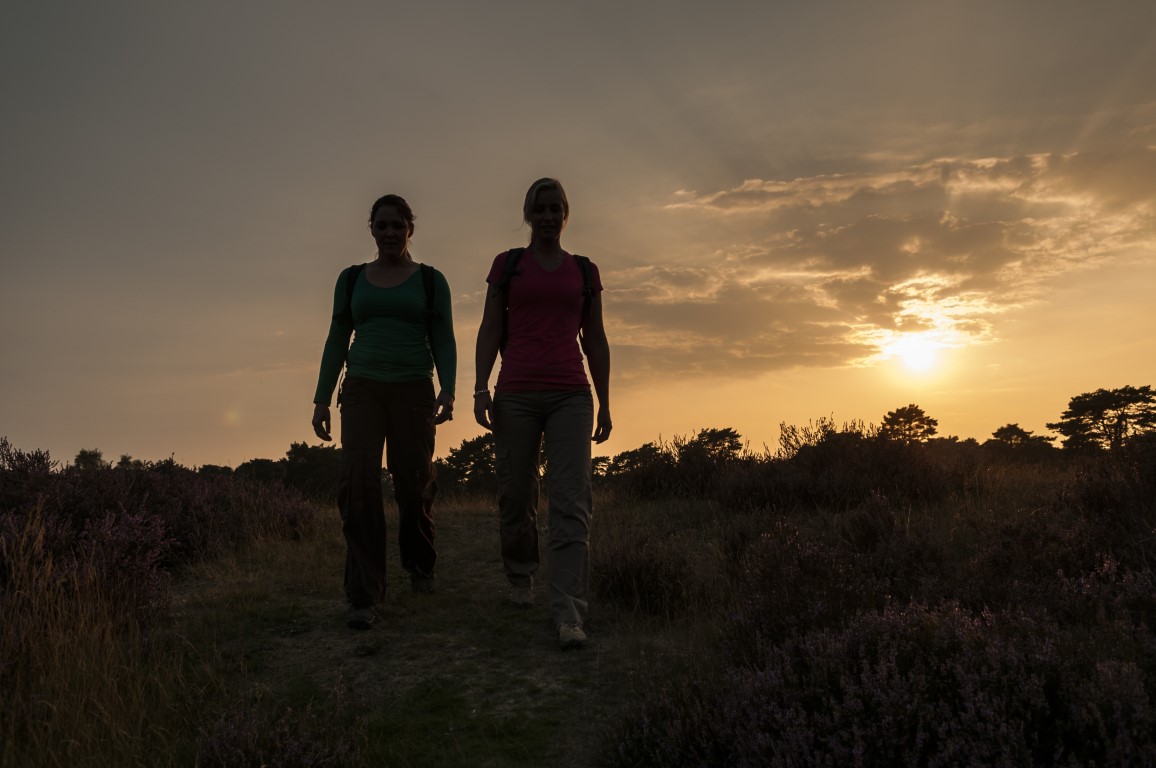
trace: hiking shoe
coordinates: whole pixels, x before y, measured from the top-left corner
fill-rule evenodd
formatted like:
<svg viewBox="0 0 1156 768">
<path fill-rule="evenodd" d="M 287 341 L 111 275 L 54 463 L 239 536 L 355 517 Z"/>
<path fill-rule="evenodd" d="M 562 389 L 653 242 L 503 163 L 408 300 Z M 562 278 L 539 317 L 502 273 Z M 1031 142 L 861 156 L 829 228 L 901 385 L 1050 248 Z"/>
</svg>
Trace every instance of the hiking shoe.
<svg viewBox="0 0 1156 768">
<path fill-rule="evenodd" d="M 588 638 L 580 624 L 567 622 L 560 625 L 558 631 L 558 636 L 559 644 L 562 649 L 572 649 L 584 647 Z"/>
<path fill-rule="evenodd" d="M 351 607 L 346 610 L 345 619 L 347 626 L 354 629 L 365 630 L 369 629 L 373 624 L 376 618 L 376 615 L 372 607 Z"/>
<path fill-rule="evenodd" d="M 529 608 L 533 606 L 534 602 L 532 590 L 531 586 L 512 586 L 506 597 L 506 602 L 520 608 Z"/>
<path fill-rule="evenodd" d="M 414 593 L 423 593 L 428 594 L 434 592 L 436 584 L 434 575 L 422 576 L 415 573 L 411 573 L 411 588 Z"/>
</svg>

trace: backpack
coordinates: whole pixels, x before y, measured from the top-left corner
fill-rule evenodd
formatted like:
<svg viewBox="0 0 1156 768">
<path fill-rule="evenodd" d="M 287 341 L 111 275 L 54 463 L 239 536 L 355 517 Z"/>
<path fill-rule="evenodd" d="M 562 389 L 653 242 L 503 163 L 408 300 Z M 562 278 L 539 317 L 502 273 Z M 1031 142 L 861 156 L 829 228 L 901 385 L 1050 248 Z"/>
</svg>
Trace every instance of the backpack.
<svg viewBox="0 0 1156 768">
<path fill-rule="evenodd" d="M 432 338 L 432 325 L 434 320 L 441 317 L 434 304 L 435 290 L 434 268 L 422 262 L 419 266 L 422 274 L 422 279 L 426 300 L 426 312 L 427 338 Z M 346 285 L 346 304 L 340 313 L 336 317 L 340 318 L 344 324 L 352 324 L 352 297 L 357 280 L 367 264 L 356 264 L 349 267 Z M 345 371 L 343 371 L 342 380 L 339 384 L 336 399 L 336 403 L 339 407 L 342 403 L 343 382 Z"/>
<path fill-rule="evenodd" d="M 516 272 L 517 266 L 526 249 L 521 247 L 510 249 L 507 253 L 502 275 L 495 289 L 501 294 L 503 314 L 501 340 L 498 348 L 504 351 L 508 340 L 509 289 L 510 281 Z M 594 291 L 591 279 L 591 263 L 587 257 L 573 254 L 581 272 L 583 281 L 583 304 L 579 337 L 580 345 L 585 351 L 585 341 L 582 329 L 589 319 Z"/>
</svg>

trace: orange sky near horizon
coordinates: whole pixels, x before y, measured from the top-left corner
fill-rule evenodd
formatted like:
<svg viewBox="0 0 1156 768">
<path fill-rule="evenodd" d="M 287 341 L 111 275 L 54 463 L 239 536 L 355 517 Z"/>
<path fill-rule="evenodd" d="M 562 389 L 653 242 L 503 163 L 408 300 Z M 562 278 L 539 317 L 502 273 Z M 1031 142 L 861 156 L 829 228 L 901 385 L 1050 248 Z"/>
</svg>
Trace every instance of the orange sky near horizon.
<svg viewBox="0 0 1156 768">
<path fill-rule="evenodd" d="M 1043 435 L 1074 395 L 1102 388 L 1156 384 L 1156 317 L 1150 297 L 1156 274 L 1156 7 L 1140 0 L 1098 5 L 1068 0 L 767 4 L 469 2 L 433 2 L 398 8 L 292 2 L 167 8 L 123 0 L 87 7 L 49 0 L 4 9 L 0 33 L 0 350 L 0 433 L 21 450 L 45 449 L 65 463 L 83 448 L 193 466 L 282 457 L 292 442 L 317 443 L 308 422 L 334 281 L 342 267 L 374 257 L 365 221 L 373 198 L 390 191 L 406 196 L 418 216 L 413 255 L 440 268 L 451 284 L 459 349 L 458 416 L 438 432 L 439 455 L 482 432 L 470 416 L 473 352 L 486 274 L 494 254 L 525 241 L 520 199 L 532 179 L 551 174 L 565 183 L 573 212 L 562 243 L 600 265 L 612 358 L 613 438 L 595 453 L 608 455 L 713 427 L 734 427 L 754 450 L 775 449 L 781 422 L 880 420 L 887 411 L 915 402 L 939 422 L 939 434 L 984 440 L 1008 422 Z"/>
</svg>

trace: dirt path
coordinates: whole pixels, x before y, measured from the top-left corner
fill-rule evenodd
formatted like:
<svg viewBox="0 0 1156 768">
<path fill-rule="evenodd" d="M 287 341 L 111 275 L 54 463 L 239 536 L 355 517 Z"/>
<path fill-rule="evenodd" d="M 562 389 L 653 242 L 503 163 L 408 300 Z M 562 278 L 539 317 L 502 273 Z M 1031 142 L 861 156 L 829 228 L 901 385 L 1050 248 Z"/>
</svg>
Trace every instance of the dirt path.
<svg viewBox="0 0 1156 768">
<path fill-rule="evenodd" d="M 593 606 L 589 647 L 578 651 L 559 651 L 548 614 L 545 591 L 540 589 L 534 609 L 518 609 L 502 602 L 505 590 L 494 515 L 488 510 L 458 506 L 439 509 L 437 592 L 413 594 L 392 548 L 389 595 L 372 630 L 354 631 L 344 626 L 340 578 L 345 550 L 337 523 L 331 523 L 318 543 L 266 543 L 250 554 L 202 566 L 178 583 L 176 605 L 192 641 L 232 689 L 241 687 L 298 707 L 343 685 L 366 710 L 370 764 L 426 766 L 553 766 L 583 768 L 594 765 L 608 727 L 635 681 L 639 660 L 661 654 L 653 629 L 609 605 Z"/>
</svg>

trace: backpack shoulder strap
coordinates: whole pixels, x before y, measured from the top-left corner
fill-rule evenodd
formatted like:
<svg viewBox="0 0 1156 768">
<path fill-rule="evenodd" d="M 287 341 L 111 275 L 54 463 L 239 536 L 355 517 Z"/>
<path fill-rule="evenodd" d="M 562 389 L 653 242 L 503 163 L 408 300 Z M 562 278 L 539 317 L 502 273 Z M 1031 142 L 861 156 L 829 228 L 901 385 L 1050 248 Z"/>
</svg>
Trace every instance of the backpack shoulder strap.
<svg viewBox="0 0 1156 768">
<path fill-rule="evenodd" d="M 432 266 L 422 263 L 420 267 L 422 274 L 423 287 L 425 293 L 427 313 L 434 318 L 441 317 L 435 306 L 436 285 L 435 278 L 435 270 Z"/>
<path fill-rule="evenodd" d="M 426 303 L 426 320 L 427 338 L 432 345 L 432 332 L 434 320 L 442 318 L 440 312 L 436 309 L 435 300 L 436 285 L 435 278 L 435 268 L 421 262 L 420 267 Z"/>
<path fill-rule="evenodd" d="M 344 308 L 338 315 L 346 324 L 352 324 L 352 299 L 356 283 L 366 264 L 354 264 L 349 267 L 347 271 L 346 288 L 346 300 Z"/>
<path fill-rule="evenodd" d="M 509 289 L 510 282 L 525 250 L 522 246 L 507 250 L 501 278 L 495 287 L 495 291 L 500 295 L 502 306 L 502 330 L 499 349 L 504 350 L 508 340 Z"/>
<path fill-rule="evenodd" d="M 592 275 L 591 262 L 587 257 L 575 254 L 574 256 L 582 274 L 583 282 L 583 296 L 588 298 L 592 296 L 594 291 L 592 283 Z"/>
<path fill-rule="evenodd" d="M 521 247 L 512 248 L 507 252 L 502 274 L 498 285 L 508 296 L 508 285 L 516 270 L 525 249 Z"/>
<path fill-rule="evenodd" d="M 583 297 L 583 304 L 581 320 L 581 327 L 584 327 L 589 319 L 594 291 L 592 280 L 592 273 L 591 262 L 587 257 L 575 254 L 575 259 L 580 269 L 582 275 L 583 283 L 582 293 Z"/>
</svg>

